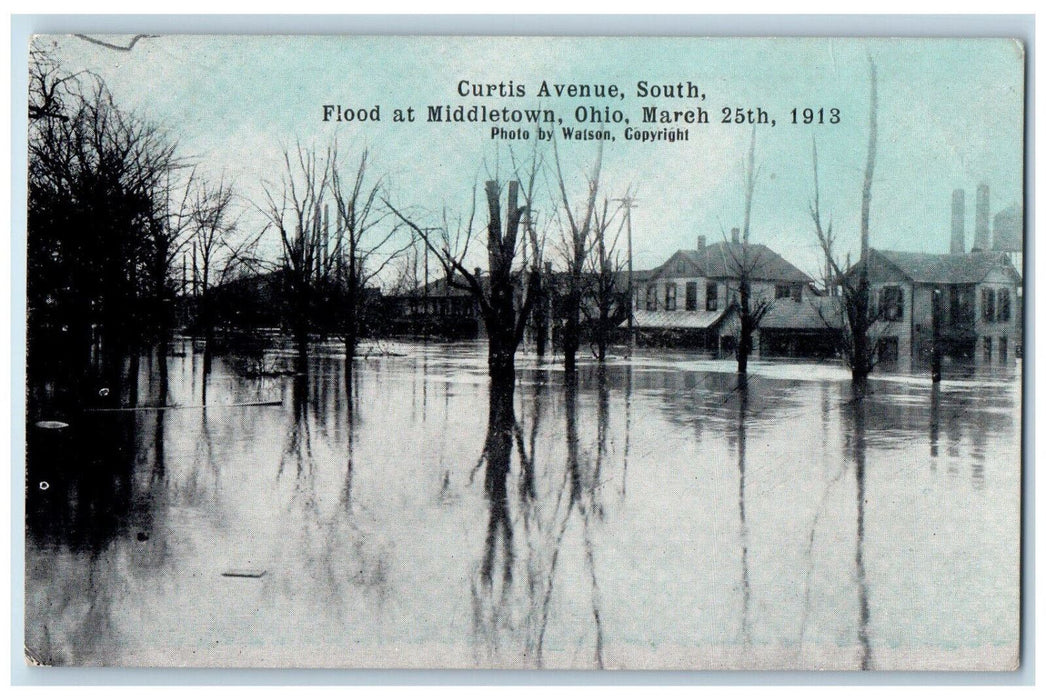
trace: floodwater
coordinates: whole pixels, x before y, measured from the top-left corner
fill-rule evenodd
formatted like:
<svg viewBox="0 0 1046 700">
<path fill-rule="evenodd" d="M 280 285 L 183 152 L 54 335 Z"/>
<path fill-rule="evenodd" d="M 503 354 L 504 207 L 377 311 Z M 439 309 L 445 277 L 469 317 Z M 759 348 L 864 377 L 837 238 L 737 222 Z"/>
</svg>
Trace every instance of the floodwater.
<svg viewBox="0 0 1046 700">
<path fill-rule="evenodd" d="M 26 649 L 42 664 L 349 667 L 1003 669 L 1016 664 L 1019 614 L 1020 369 L 951 376 L 934 389 L 926 376 L 885 375 L 871 379 L 867 397 L 854 400 L 847 373 L 837 365 L 753 362 L 747 388 L 738 388 L 733 363 L 653 351 L 610 360 L 604 371 L 582 362 L 575 387 L 557 366 L 520 354 L 514 396 L 491 396 L 483 344 L 381 344 L 356 360 L 351 389 L 336 345 L 313 347 L 306 373 L 277 372 L 293 363 L 278 347 L 253 360 L 217 355 L 205 377 L 203 356 L 186 341 L 167 357 L 145 356 L 123 365 L 135 382 L 97 388 L 97 407 L 138 409 L 63 413 L 64 430 L 29 427 L 26 553 Z"/>
</svg>

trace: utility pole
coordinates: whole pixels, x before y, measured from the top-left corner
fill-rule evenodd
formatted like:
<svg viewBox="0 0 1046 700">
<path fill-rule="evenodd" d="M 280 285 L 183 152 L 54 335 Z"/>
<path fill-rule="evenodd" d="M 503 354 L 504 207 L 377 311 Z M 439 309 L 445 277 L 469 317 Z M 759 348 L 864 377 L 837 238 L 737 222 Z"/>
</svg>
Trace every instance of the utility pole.
<svg viewBox="0 0 1046 700">
<path fill-rule="evenodd" d="M 942 296 L 940 289 L 935 288 L 932 292 L 932 342 L 931 375 L 932 383 L 936 384 L 941 381 L 941 362 L 942 358 L 941 335 Z"/>
<path fill-rule="evenodd" d="M 630 194 L 626 194 L 623 198 L 617 199 L 625 209 L 625 215 L 627 238 L 627 281 L 628 325 L 630 348 L 630 356 L 635 347 L 634 312 L 633 265 L 631 214 L 632 208 L 636 206 L 636 201 Z"/>
</svg>

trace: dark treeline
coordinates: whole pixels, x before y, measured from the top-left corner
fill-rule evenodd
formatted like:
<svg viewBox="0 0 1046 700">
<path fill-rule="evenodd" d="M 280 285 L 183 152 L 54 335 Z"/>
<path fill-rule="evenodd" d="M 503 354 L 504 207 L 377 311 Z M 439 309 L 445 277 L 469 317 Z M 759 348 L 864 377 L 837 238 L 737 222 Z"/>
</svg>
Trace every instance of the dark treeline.
<svg viewBox="0 0 1046 700">
<path fill-rule="evenodd" d="M 555 163 L 545 163 L 537 151 L 527 163 L 514 160 L 511 177 L 491 177 L 467 214 L 444 213 L 433 217 L 414 202 L 394 200 L 367 151 L 341 152 L 336 141 L 320 146 L 299 143 L 284 149 L 281 166 L 261 182 L 242 183 L 208 172 L 182 149 L 172 131 L 119 104 L 99 75 L 65 70 L 46 49 L 36 46 L 30 61 L 27 319 L 30 385 L 50 378 L 72 397 L 93 397 L 101 373 L 109 385 L 151 347 L 166 353 L 174 333 L 183 331 L 201 340 L 207 367 L 213 352 L 234 349 L 244 339 L 253 348 L 258 329 L 274 329 L 290 338 L 303 362 L 316 338 L 341 339 L 350 366 L 361 338 L 383 335 L 397 311 L 393 298 L 419 294 L 420 285 L 396 281 L 396 268 L 420 248 L 433 254 L 451 285 L 468 292 L 489 343 L 491 373 L 512 382 L 515 355 L 525 335 L 543 358 L 552 343 L 562 351 L 562 361 L 572 371 L 579 353 L 605 360 L 610 343 L 624 339 L 617 327 L 628 318 L 621 235 L 622 212 L 600 181 L 602 151 L 597 152 L 591 170 L 580 178 L 562 167 L 554 144 Z M 472 256 L 486 250 L 485 272 L 473 266 Z M 261 192 L 256 202 L 243 196 L 240 185 Z"/>
<path fill-rule="evenodd" d="M 314 334 L 343 338 L 350 358 L 360 337 L 371 331 L 378 314 L 373 279 L 398 252 L 377 252 L 392 236 L 388 230 L 370 232 L 384 217 L 374 206 L 382 180 L 370 178 L 366 151 L 341 171 L 336 144 L 324 150 L 303 148 L 285 152 L 285 169 L 276 184 L 263 183 L 267 199 L 259 205 L 248 202 L 225 175 L 209 179 L 183 151 L 171 131 L 118 104 L 102 79 L 88 71 L 68 72 L 45 50 L 34 46 L 30 61 L 28 172 L 27 303 L 28 367 L 31 386 L 47 384 L 76 404 L 95 393 L 94 384 L 115 384 L 116 374 L 129 372 L 125 362 L 154 346 L 165 351 L 174 332 L 184 330 L 202 339 L 207 359 L 215 347 L 259 326 L 283 328 L 299 341 L 299 348 Z M 267 258 L 259 250 L 261 241 L 276 237 L 277 244 Z M 264 222 L 251 229 L 242 222 L 251 211 Z"/>
</svg>

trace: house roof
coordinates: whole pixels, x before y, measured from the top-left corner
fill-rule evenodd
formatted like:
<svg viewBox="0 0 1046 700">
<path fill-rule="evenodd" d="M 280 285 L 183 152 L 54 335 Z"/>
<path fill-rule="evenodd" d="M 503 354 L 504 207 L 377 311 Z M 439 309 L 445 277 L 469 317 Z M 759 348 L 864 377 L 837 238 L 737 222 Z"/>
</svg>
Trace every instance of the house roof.
<svg viewBox="0 0 1046 700">
<path fill-rule="evenodd" d="M 633 314 L 633 326 L 639 328 L 707 329 L 716 324 L 726 314 L 726 309 L 715 311 L 653 311 L 636 309 Z M 623 327 L 627 326 L 627 320 L 619 325 Z"/>
<path fill-rule="evenodd" d="M 413 293 L 413 296 L 420 296 L 441 297 L 470 296 L 470 291 L 466 288 L 455 286 L 455 284 L 467 285 L 464 277 L 459 274 L 454 274 L 454 283 L 450 283 L 448 277 L 444 276 L 434 280 L 430 281 L 428 285 L 423 284 L 419 285 Z M 480 275 L 480 283 L 485 289 L 487 285 L 487 275 L 484 273 Z"/>
<path fill-rule="evenodd" d="M 872 254 L 880 257 L 897 269 L 912 282 L 932 284 L 973 284 L 983 281 L 991 271 L 999 266 L 1003 266 L 1017 278 L 1020 277 L 1004 253 L 993 252 L 954 254 L 936 254 L 881 250 L 873 249 Z"/>
<path fill-rule="evenodd" d="M 692 267 L 687 273 L 709 278 L 737 278 L 744 251 L 744 244 L 724 241 L 708 245 L 698 250 L 681 249 L 655 272 L 669 274 L 675 271 L 670 268 L 671 261 L 681 255 Z M 771 249 L 762 244 L 748 244 L 748 257 L 751 269 L 751 279 L 763 281 L 776 281 L 798 283 L 810 283 L 811 278 Z"/>
<path fill-rule="evenodd" d="M 817 330 L 839 327 L 842 319 L 841 297 L 822 297 L 805 295 L 800 302 L 790 298 L 776 299 L 760 323 L 760 328 L 768 329 Z"/>
</svg>

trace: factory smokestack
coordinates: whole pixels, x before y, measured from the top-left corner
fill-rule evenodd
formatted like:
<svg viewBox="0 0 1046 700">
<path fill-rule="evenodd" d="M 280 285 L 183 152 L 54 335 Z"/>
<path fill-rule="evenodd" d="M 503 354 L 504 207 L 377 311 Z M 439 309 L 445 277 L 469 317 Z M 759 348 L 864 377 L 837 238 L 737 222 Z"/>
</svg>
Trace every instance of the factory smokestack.
<svg viewBox="0 0 1046 700">
<path fill-rule="evenodd" d="M 989 250 L 991 246 L 989 227 L 990 212 L 989 193 L 989 189 L 988 185 L 983 183 L 978 186 L 977 193 L 975 228 L 975 236 L 973 246 L 970 252 L 985 252 Z"/>
<path fill-rule="evenodd" d="M 952 195 L 952 222 L 950 254 L 963 254 L 965 251 L 964 228 L 965 218 L 965 194 L 963 189 L 955 189 Z"/>
</svg>

